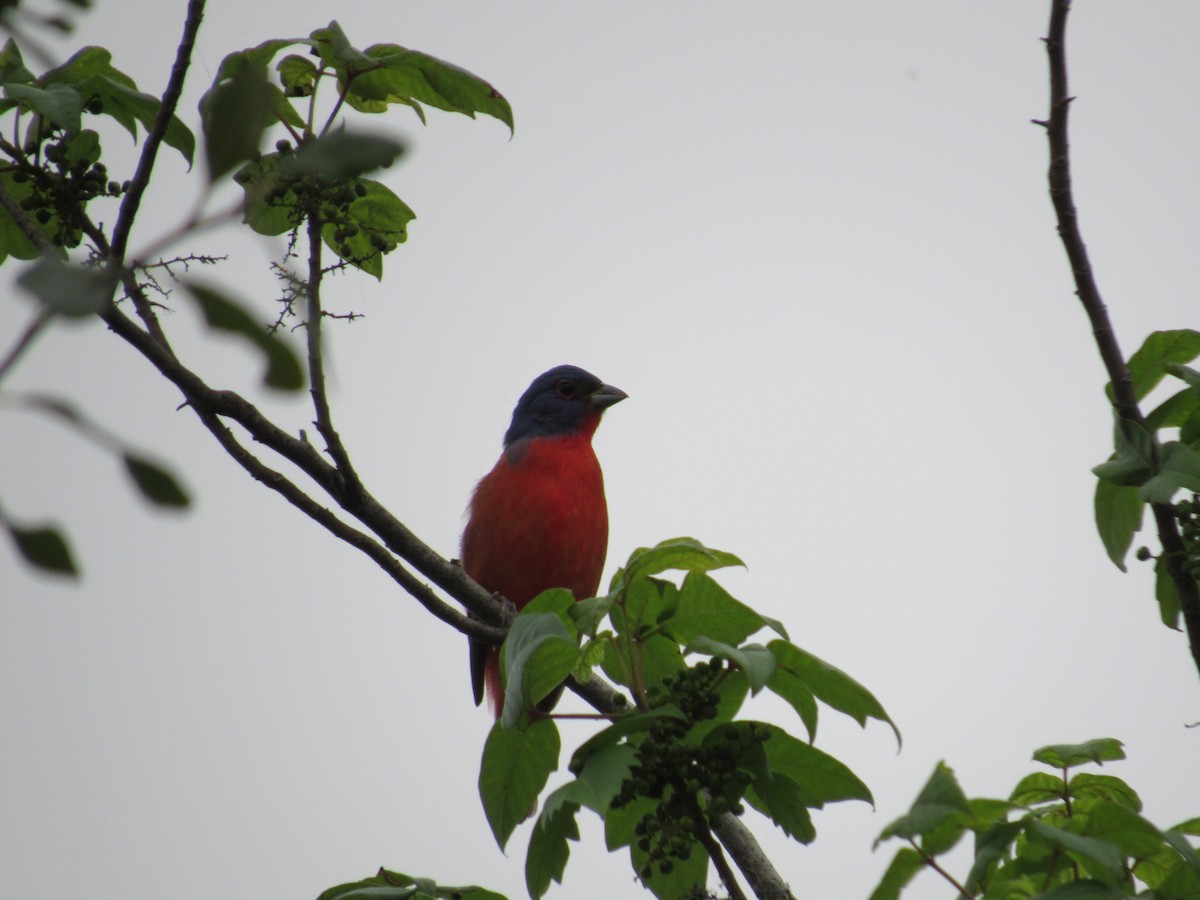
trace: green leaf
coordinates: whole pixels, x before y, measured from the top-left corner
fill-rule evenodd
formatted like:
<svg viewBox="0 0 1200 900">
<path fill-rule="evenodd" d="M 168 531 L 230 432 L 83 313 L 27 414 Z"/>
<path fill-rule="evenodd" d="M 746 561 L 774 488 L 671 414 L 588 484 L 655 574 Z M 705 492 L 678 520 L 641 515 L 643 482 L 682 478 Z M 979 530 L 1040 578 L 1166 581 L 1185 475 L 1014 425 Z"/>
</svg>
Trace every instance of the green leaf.
<svg viewBox="0 0 1200 900">
<path fill-rule="evenodd" d="M 500 722 L 505 729 L 515 727 L 528 709 L 556 689 L 570 673 L 578 654 L 574 639 L 559 615 L 552 612 L 531 611 L 528 606 L 514 621 L 502 649 L 501 662 L 505 676 L 505 702 Z M 555 592 L 570 598 L 569 591 L 555 588 Z"/>
<path fill-rule="evenodd" d="M 708 575 L 702 572 L 689 572 L 684 580 L 675 612 L 662 623 L 663 631 L 682 645 L 702 636 L 723 643 L 736 646 L 765 626 L 765 622 L 754 610 L 737 600 Z"/>
<path fill-rule="evenodd" d="M 646 814 L 655 810 L 659 803 L 649 798 L 639 797 L 619 809 L 609 809 L 604 818 L 606 849 L 613 851 L 632 844 L 636 836 L 636 827 Z"/>
<path fill-rule="evenodd" d="M 235 334 L 245 338 L 261 352 L 267 365 L 263 378 L 265 386 L 281 390 L 294 391 L 302 389 L 305 383 L 305 375 L 298 356 L 281 337 L 268 331 L 239 303 L 217 289 L 191 281 L 183 284 L 203 314 L 206 324 L 212 329 Z"/>
<path fill-rule="evenodd" d="M 304 39 L 282 39 L 266 41 L 256 47 L 228 54 L 222 61 L 212 86 L 201 101 L 202 110 L 216 86 L 226 81 L 243 77 L 251 70 L 265 71 L 274 57 L 280 50 L 294 45 L 311 46 L 311 41 Z M 298 131 L 303 131 L 307 125 L 281 90 L 272 83 L 267 83 L 271 110 L 275 118 Z M 288 57 L 288 59 L 303 59 L 303 57 Z"/>
<path fill-rule="evenodd" d="M 415 877 L 381 868 L 375 876 L 355 882 L 339 885 L 323 891 L 317 900 L 419 900 L 423 898 L 474 900 L 508 900 L 503 895 L 477 886 L 440 886 L 431 879 Z"/>
<path fill-rule="evenodd" d="M 171 472 L 154 462 L 125 451 L 123 458 L 126 469 L 142 496 L 154 504 L 160 506 L 176 508 L 184 508 L 190 504 L 190 498 Z"/>
<path fill-rule="evenodd" d="M 81 117 L 83 102 L 78 92 L 71 86 L 59 83 L 51 83 L 45 89 L 26 84 L 14 83 L 5 85 L 4 92 L 6 96 L 19 102 L 22 107 L 38 114 L 54 125 L 62 128 L 71 133 L 75 133 L 81 130 Z"/>
<path fill-rule="evenodd" d="M 673 639 L 660 635 L 654 635 L 640 643 L 641 665 L 645 686 L 661 684 L 665 677 L 687 668 L 679 646 Z M 615 682 L 626 687 L 633 687 L 627 683 L 625 670 L 618 662 L 618 648 L 613 644 L 608 644 L 603 664 L 604 673 Z M 622 642 L 626 647 L 629 642 Z"/>
<path fill-rule="evenodd" d="M 1200 445 L 1200 409 L 1196 409 L 1191 412 L 1180 426 L 1179 436 L 1181 441 L 1189 446 L 1196 448 Z M 1196 398 L 1200 403 L 1200 397 Z"/>
<path fill-rule="evenodd" d="M 1177 586 L 1165 562 L 1161 556 L 1155 560 L 1155 596 L 1159 607 L 1160 617 L 1163 624 L 1174 630 L 1179 630 L 1179 620 L 1181 609 Z"/>
<path fill-rule="evenodd" d="M 972 814 L 970 804 L 959 786 L 952 770 L 943 762 L 939 762 L 930 778 L 922 789 L 908 812 L 888 825 L 875 841 L 875 845 L 890 837 L 917 838 L 949 820 L 969 821 Z"/>
<path fill-rule="evenodd" d="M 821 808 L 827 803 L 849 800 L 860 800 L 873 804 L 873 798 L 869 789 L 844 763 L 789 734 L 776 726 L 758 722 L 755 727 L 770 734 L 764 746 L 772 774 L 786 776 L 795 781 L 803 794 L 805 805 L 811 808 Z M 743 721 L 739 725 L 749 724 Z"/>
<path fill-rule="evenodd" d="M 630 845 L 631 863 L 634 871 L 645 886 L 660 900 L 689 900 L 702 892 L 707 880 L 709 864 L 709 858 L 698 845 L 692 844 L 690 856 L 685 860 L 671 859 L 671 872 L 664 874 L 657 863 L 651 863 L 648 852 L 640 850 L 636 842 Z M 640 873 L 649 864 L 651 873 L 649 878 L 642 878 Z"/>
<path fill-rule="evenodd" d="M 998 821 L 977 836 L 974 862 L 966 880 L 965 885 L 969 891 L 980 892 L 998 863 L 1009 856 L 1014 842 L 1024 830 L 1023 822 Z"/>
<path fill-rule="evenodd" d="M 790 702 L 795 693 L 794 684 L 779 677 L 779 672 L 786 672 L 797 680 L 822 702 L 852 718 L 862 726 L 871 718 L 887 723 L 893 730 L 900 745 L 901 737 L 897 727 L 871 692 L 843 672 L 787 641 L 773 640 L 767 646 L 776 657 L 778 668 L 776 674 L 768 683 L 768 687 Z M 814 712 L 811 726 L 805 719 L 811 736 L 815 733 L 816 717 Z"/>
<path fill-rule="evenodd" d="M 1145 506 L 1136 487 L 1115 485 L 1103 479 L 1097 479 L 1094 502 L 1094 512 L 1096 525 L 1108 556 L 1121 571 L 1126 571 L 1125 558 L 1136 534 L 1141 528 Z"/>
<path fill-rule="evenodd" d="M 367 179 L 354 179 L 350 186 L 355 192 L 355 198 L 338 216 L 357 228 L 357 233 L 338 239 L 338 226 L 331 221 L 322 227 L 322 240 L 331 250 L 348 263 L 377 278 L 382 277 L 382 257 L 407 240 L 407 224 L 416 218 L 415 214 L 404 202 L 382 183 Z"/>
<path fill-rule="evenodd" d="M 676 538 L 661 542 L 652 548 L 639 548 L 632 553 L 624 568 L 614 575 L 612 588 L 615 592 L 635 580 L 671 570 L 690 572 L 705 572 L 724 567 L 745 565 L 739 558 L 732 554 L 708 548 L 693 538 Z"/>
<path fill-rule="evenodd" d="M 133 80 L 112 66 L 110 52 L 100 47 L 85 47 L 60 66 L 43 75 L 38 84 L 44 87 L 59 83 L 73 87 L 83 99 L 85 108 L 93 102 L 100 102 L 103 114 L 113 118 L 130 132 L 132 137 L 137 138 L 136 124 L 140 123 L 147 131 L 152 130 L 162 102 L 156 97 L 138 91 Z M 172 116 L 164 135 L 164 142 L 179 151 L 190 165 L 194 157 L 195 137 L 177 116 Z"/>
<path fill-rule="evenodd" d="M 525 865 L 526 886 L 531 898 L 540 898 L 546 893 L 552 880 L 560 884 L 570 852 L 568 841 L 578 841 L 580 837 L 576 817 L 580 807 L 576 802 L 556 803 L 553 812 L 540 815 L 532 830 Z"/>
<path fill-rule="evenodd" d="M 61 532 L 50 526 L 34 527 L 19 526 L 5 519 L 4 523 L 20 556 L 33 567 L 45 572 L 73 577 L 79 577 L 79 570 L 74 560 L 69 544 Z"/>
<path fill-rule="evenodd" d="M 1102 882 L 1090 879 L 1071 882 L 1044 893 L 1037 894 L 1037 900 L 1132 900 L 1132 896 Z"/>
<path fill-rule="evenodd" d="M 465 70 L 430 56 L 393 44 L 375 44 L 360 52 L 352 46 L 336 21 L 311 35 L 323 60 L 337 72 L 348 103 L 361 112 L 376 113 L 384 111 L 388 104 L 402 104 L 415 109 L 420 114 L 420 103 L 442 110 L 461 113 L 474 119 L 476 112 L 491 116 L 507 125 L 513 131 L 513 114 L 507 100 L 489 83 Z"/>
<path fill-rule="evenodd" d="M 1167 331 L 1157 331 L 1150 334 L 1129 360 L 1128 366 L 1136 398 L 1140 401 L 1162 380 L 1168 365 L 1186 363 L 1200 355 L 1200 333 L 1189 329 Z M 1107 389 L 1111 399 L 1112 393 L 1110 384 Z"/>
<path fill-rule="evenodd" d="M 623 781 L 629 777 L 635 754 L 633 748 L 622 745 L 610 745 L 587 756 L 587 761 L 577 779 L 560 787 L 547 797 L 532 832 L 526 862 L 526 881 L 531 897 L 539 897 L 547 891 L 551 880 L 561 883 L 570 850 L 568 842 L 580 839 L 575 816 L 584 805 L 603 816 L 612 800 L 620 792 Z"/>
<path fill-rule="evenodd" d="M 792 671 L 777 664 L 776 668 L 767 684 L 768 688 L 789 703 L 800 717 L 806 728 L 810 742 L 815 741 L 818 714 L 817 703 L 814 695 L 801 678 Z"/>
<path fill-rule="evenodd" d="M 1200 492 L 1200 453 L 1181 442 L 1169 442 L 1161 447 L 1159 471 L 1139 488 L 1139 496 L 1148 502 L 1155 503 L 1169 503 L 1176 492 L 1181 488 L 1194 492 Z"/>
<path fill-rule="evenodd" d="M 776 669 L 776 661 L 772 652 L 760 644 L 751 644 L 740 647 L 734 647 L 701 635 L 691 640 L 685 649 L 685 653 L 701 653 L 712 657 L 724 659 L 735 663 L 745 675 L 751 690 L 755 694 L 765 686 Z"/>
<path fill-rule="evenodd" d="M 1182 380 L 1198 395 L 1200 395 L 1200 372 L 1186 365 L 1170 363 L 1163 366 L 1165 372 Z"/>
<path fill-rule="evenodd" d="M 271 86 L 268 82 L 265 66 L 247 68 L 236 76 L 216 84 L 201 103 L 206 161 L 209 181 L 213 182 L 249 159 L 260 150 L 264 131 L 272 123 L 274 104 Z"/>
<path fill-rule="evenodd" d="M 924 860 L 915 849 L 904 847 L 897 851 L 879 883 L 870 896 L 869 900 L 899 900 L 902 891 L 925 866 Z"/>
<path fill-rule="evenodd" d="M 1160 849 L 1165 840 L 1163 834 L 1152 824 L 1136 813 L 1119 804 L 1102 800 L 1089 807 L 1084 833 L 1088 836 L 1102 840 L 1117 848 L 1125 856 L 1136 858 L 1148 857 Z"/>
<path fill-rule="evenodd" d="M 324 63 L 335 70 L 344 79 L 352 78 L 359 71 L 370 69 L 374 64 L 372 59 L 351 45 L 348 38 L 338 22 L 334 19 L 328 26 L 311 32 L 310 40 Z"/>
<path fill-rule="evenodd" d="M 1145 416 L 1146 429 L 1151 433 L 1155 433 L 1160 429 L 1170 427 L 1180 427 L 1200 406 L 1200 394 L 1190 389 L 1184 389 L 1173 395 Z"/>
<path fill-rule="evenodd" d="M 1069 785 L 1071 797 L 1103 800 L 1118 804 L 1134 812 L 1141 812 L 1142 803 L 1137 793 L 1123 780 L 1114 776 L 1081 772 L 1071 778 Z"/>
<path fill-rule="evenodd" d="M 580 634 L 592 637 L 596 636 L 598 627 L 605 617 L 611 612 L 616 598 L 612 594 L 608 596 L 583 599 L 572 605 L 569 613 Z"/>
<path fill-rule="evenodd" d="M 380 168 L 388 167 L 407 150 L 405 143 L 383 134 L 359 133 L 338 129 L 304 145 L 282 161 L 282 172 L 291 175 L 310 175 L 333 181 L 355 178 Z"/>
<path fill-rule="evenodd" d="M 15 84 L 27 84 L 33 82 L 36 78 L 24 65 L 21 53 L 16 43 L 9 36 L 0 52 L 0 84 L 8 85 Z"/>
<path fill-rule="evenodd" d="M 1125 759 L 1122 741 L 1110 738 L 1100 738 L 1077 744 L 1068 744 L 1050 745 L 1040 748 L 1034 752 L 1032 758 L 1036 761 L 1055 768 L 1067 768 L 1090 762 L 1094 762 L 1101 765 L 1105 762 Z"/>
<path fill-rule="evenodd" d="M 678 708 L 672 705 L 665 705 L 646 712 L 636 713 L 622 717 L 587 740 L 576 749 L 569 763 L 569 772 L 580 774 L 593 755 L 617 745 L 625 737 L 647 731 L 663 716 L 669 716 L 687 722 L 686 718 Z"/>
<path fill-rule="evenodd" d="M 26 260 L 36 259 L 42 254 L 7 210 L 0 205 L 0 263 L 11 256 L 17 259 Z M 18 205 L 33 194 L 33 182 L 29 179 L 20 182 L 14 181 L 15 171 L 0 171 L 0 184 Z M 41 234 L 47 234 L 47 229 L 58 224 L 56 215 L 47 225 L 40 226 Z"/>
<path fill-rule="evenodd" d="M 54 256 L 42 256 L 18 276 L 17 283 L 36 298 L 50 312 L 70 318 L 80 318 L 96 314 L 106 309 L 110 303 L 116 284 L 115 275 L 106 269 L 90 268 L 69 264 Z"/>
<path fill-rule="evenodd" d="M 303 97 L 310 96 L 314 93 L 318 69 L 310 57 L 291 54 L 282 59 L 276 66 L 285 95 L 293 97 Z"/>
<path fill-rule="evenodd" d="M 1178 832 L 1182 834 L 1190 835 L 1200 837 L 1200 817 L 1196 817 L 1184 821 L 1172 827 L 1169 831 Z"/>
<path fill-rule="evenodd" d="M 582 790 L 576 796 L 577 802 L 603 816 L 629 776 L 636 757 L 634 749 L 626 744 L 614 744 L 588 755 L 576 782 Z"/>
<path fill-rule="evenodd" d="M 1042 772 L 1033 772 L 1021 779 L 1010 795 L 1010 801 L 1025 807 L 1050 802 L 1057 802 L 1061 803 L 1065 800 L 1067 789 L 1061 777 L 1053 774 Z"/>
<path fill-rule="evenodd" d="M 1153 437 L 1142 425 L 1130 419 L 1115 415 L 1114 436 L 1115 455 L 1106 462 L 1094 467 L 1092 471 L 1100 478 L 1116 485 L 1142 485 L 1155 471 L 1155 450 Z"/>
<path fill-rule="evenodd" d="M 242 186 L 245 194 L 243 211 L 245 223 L 257 233 L 269 236 L 280 235 L 298 227 L 303 220 L 304 212 L 298 195 L 294 189 L 294 182 L 280 177 L 280 154 L 270 153 L 241 167 L 234 175 L 234 180 Z"/>
<path fill-rule="evenodd" d="M 1102 876 L 1107 883 L 1114 883 L 1120 880 L 1123 873 L 1123 859 L 1115 846 L 1106 841 L 1075 834 L 1046 824 L 1036 819 L 1029 819 L 1026 824 L 1027 830 L 1043 840 L 1066 851 L 1070 856 L 1084 863 L 1092 874 Z"/>
<path fill-rule="evenodd" d="M 1183 859 L 1185 863 L 1196 875 L 1200 875 L 1200 855 L 1182 833 L 1183 827 L 1181 826 L 1164 832 L 1163 837 L 1166 843 Z M 1186 833 L 1196 834 L 1195 829 Z"/>
<path fill-rule="evenodd" d="M 502 851 L 516 826 L 526 818 L 551 773 L 557 766 L 560 747 L 559 733 L 552 719 L 542 718 L 528 721 L 520 728 L 505 728 L 498 722 L 493 725 L 484 746 L 479 779 L 479 790 L 487 820 Z"/>
<path fill-rule="evenodd" d="M 754 780 L 747 790 L 745 798 L 751 806 L 768 817 L 790 837 L 803 844 L 811 843 L 816 838 L 816 830 L 808 810 L 807 796 L 802 788 L 791 778 L 785 775 L 770 773 Z"/>
<path fill-rule="evenodd" d="M 590 679 L 595 668 L 603 663 L 607 652 L 608 638 L 587 640 L 581 647 L 571 670 L 571 677 L 581 684 L 586 684 Z"/>
<path fill-rule="evenodd" d="M 678 604 L 679 590 L 672 582 L 648 576 L 628 583 L 624 593 L 624 601 L 611 621 L 618 634 L 640 636 L 648 629 L 660 623 L 673 614 Z M 620 594 L 613 594 L 614 600 L 619 598 Z"/>
</svg>

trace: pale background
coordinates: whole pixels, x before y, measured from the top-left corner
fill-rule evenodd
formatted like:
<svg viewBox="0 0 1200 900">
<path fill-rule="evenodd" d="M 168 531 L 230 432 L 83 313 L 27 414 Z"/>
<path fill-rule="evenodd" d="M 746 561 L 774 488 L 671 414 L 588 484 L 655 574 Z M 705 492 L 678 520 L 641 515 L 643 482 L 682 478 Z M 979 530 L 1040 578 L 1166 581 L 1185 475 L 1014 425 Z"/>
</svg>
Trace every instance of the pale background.
<svg viewBox="0 0 1200 900">
<path fill-rule="evenodd" d="M 631 394 L 607 416 L 596 442 L 608 482 L 612 530 L 607 574 L 637 546 L 685 533 L 744 556 L 750 569 L 722 576 L 736 595 L 787 624 L 795 641 L 869 685 L 904 731 L 903 752 L 878 722 L 865 730 L 828 712 L 817 745 L 844 760 L 874 789 L 877 807 L 847 803 L 816 814 L 817 842 L 802 848 L 762 819 L 747 817 L 800 897 L 866 898 L 894 849 L 871 852 L 871 839 L 910 803 L 939 758 L 950 762 L 970 795 L 1006 795 L 1044 743 L 1124 738 L 1130 759 L 1109 768 L 1141 792 L 1149 818 L 1164 827 L 1200 813 L 1198 681 L 1182 636 L 1159 625 L 1146 564 L 1123 576 L 1106 559 L 1091 523 L 1092 467 L 1109 452 L 1103 375 L 1058 242 L 1044 183 L 1047 92 L 1043 45 L 1049 2 L 532 3 L 214 3 L 210 6 L 181 112 L 187 122 L 224 54 L 276 36 L 302 36 L 336 16 L 356 44 L 397 41 L 461 65 L 492 81 L 514 104 L 517 129 L 432 111 L 426 128 L 404 109 L 377 121 L 415 148 L 386 180 L 419 213 L 408 243 L 386 261 L 383 283 L 355 274 L 330 284 L 336 310 L 367 313 L 366 320 L 329 329 L 336 422 L 372 491 L 436 549 L 454 555 L 471 484 L 492 465 L 513 404 L 532 376 L 561 361 L 585 366 Z M 56 390 L 139 447 L 174 463 L 196 495 L 192 513 L 164 517 L 136 498 L 111 457 L 51 421 L 0 409 L 0 497 L 13 515 L 65 525 L 86 573 L 79 585 L 36 576 L 0 547 L 0 897 L 302 899 L 385 866 L 522 897 L 526 826 L 503 857 L 490 837 L 474 787 L 488 716 L 470 705 L 465 639 L 431 618 L 378 571 L 243 475 L 142 359 L 95 323 L 60 329 L 36 346 L 5 388 Z M 1076 187 L 1085 236 L 1127 354 L 1153 329 L 1198 326 L 1197 3 L 1081 2 L 1070 30 Z M 79 30 L 150 92 L 165 83 L 184 3 L 101 2 Z M 625 854 L 609 856 L 589 817 L 555 897 L 639 897 Z M 235 256 L 217 275 L 270 316 L 276 287 L 263 270 L 280 243 L 210 232 L 177 249 Z M 176 225 L 200 187 L 168 149 L 134 247 Z M 239 347 L 203 336 L 181 344 L 211 382 L 259 397 L 256 362 Z M 25 320 L 28 304 L 8 290 L 0 304 L 3 347 Z M 289 430 L 309 427 L 303 402 L 267 399 Z M 748 711 L 802 729 L 786 707 L 766 700 Z M 926 874 L 909 896 L 950 897 L 952 889 Z M 182 306 L 170 325 L 196 334 L 194 314 Z"/>
</svg>

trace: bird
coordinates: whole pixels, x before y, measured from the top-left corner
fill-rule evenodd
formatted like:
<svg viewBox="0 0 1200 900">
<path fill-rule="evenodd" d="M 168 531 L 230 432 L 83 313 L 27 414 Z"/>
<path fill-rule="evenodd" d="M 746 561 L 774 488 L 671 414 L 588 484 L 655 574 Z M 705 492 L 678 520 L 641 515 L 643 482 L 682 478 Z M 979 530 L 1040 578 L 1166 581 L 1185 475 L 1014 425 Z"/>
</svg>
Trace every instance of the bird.
<svg viewBox="0 0 1200 900">
<path fill-rule="evenodd" d="M 546 589 L 564 587 L 578 600 L 596 596 L 607 551 L 608 519 L 602 472 L 591 443 L 604 411 L 629 395 L 577 366 L 559 365 L 536 377 L 517 401 L 497 464 L 474 488 L 461 541 L 461 563 L 466 573 L 486 590 L 505 598 L 519 610 Z M 481 705 L 486 692 L 497 720 L 504 707 L 504 692 L 499 663 L 499 647 L 471 639 L 470 665 L 475 704 Z M 558 695 L 557 691 L 539 705 L 544 712 L 552 707 Z"/>
</svg>

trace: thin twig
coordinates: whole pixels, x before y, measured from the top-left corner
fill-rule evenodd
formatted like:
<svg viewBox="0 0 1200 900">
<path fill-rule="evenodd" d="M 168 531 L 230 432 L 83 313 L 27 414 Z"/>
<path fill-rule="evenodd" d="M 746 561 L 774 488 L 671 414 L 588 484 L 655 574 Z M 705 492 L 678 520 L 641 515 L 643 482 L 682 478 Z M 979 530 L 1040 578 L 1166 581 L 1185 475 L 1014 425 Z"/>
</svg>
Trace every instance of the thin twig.
<svg viewBox="0 0 1200 900">
<path fill-rule="evenodd" d="M 958 891 L 960 898 L 967 900 L 972 900 L 973 895 L 968 892 L 948 871 L 937 862 L 935 857 L 927 853 L 911 836 L 908 841 L 913 848 L 922 858 L 925 864 L 939 874 L 952 886 Z"/>
<path fill-rule="evenodd" d="M 27 326 L 3 360 L 0 360 L 0 380 L 1 382 L 23 354 L 51 320 L 54 314 L 47 307 L 42 307 L 36 312 Z"/>
<path fill-rule="evenodd" d="M 327 394 L 323 363 L 321 287 L 323 277 L 321 223 L 319 204 L 314 201 L 309 206 L 307 218 L 307 237 L 309 246 L 306 335 L 310 390 L 316 416 L 315 426 L 326 442 L 327 451 L 334 462 L 345 489 L 352 497 L 358 497 L 362 491 L 361 483 L 338 433 L 334 428 Z"/>
<path fill-rule="evenodd" d="M 694 833 L 697 839 L 713 863 L 719 877 L 729 896 L 730 900 L 746 900 L 746 896 L 741 887 L 727 859 L 720 843 L 715 840 L 707 824 L 707 820 L 700 808 L 698 803 L 694 802 L 695 808 L 694 813 L 697 824 Z"/>
<path fill-rule="evenodd" d="M 1073 198 L 1068 135 L 1068 116 L 1073 97 L 1069 96 L 1065 42 L 1066 22 L 1071 6 L 1070 0 L 1053 0 L 1048 34 L 1045 40 L 1049 61 L 1051 94 L 1049 120 L 1034 120 L 1046 129 L 1050 148 L 1049 188 L 1057 219 L 1059 234 L 1070 262 L 1078 296 L 1090 320 L 1095 341 L 1112 385 L 1113 402 L 1118 415 L 1143 425 L 1145 421 L 1138 404 L 1131 377 L 1094 277 L 1093 271 L 1079 227 L 1078 217 Z M 1167 504 L 1151 504 L 1165 563 L 1176 589 L 1194 663 L 1200 674 L 1200 585 L 1183 567 L 1187 555 L 1171 506 Z"/>
</svg>

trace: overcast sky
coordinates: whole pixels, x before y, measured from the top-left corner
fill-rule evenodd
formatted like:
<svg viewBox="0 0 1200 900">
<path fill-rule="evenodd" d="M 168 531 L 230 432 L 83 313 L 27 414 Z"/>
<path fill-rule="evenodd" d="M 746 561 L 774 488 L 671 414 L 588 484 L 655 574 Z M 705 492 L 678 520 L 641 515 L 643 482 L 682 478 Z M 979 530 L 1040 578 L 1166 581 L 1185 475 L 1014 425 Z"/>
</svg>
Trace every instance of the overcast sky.
<svg viewBox="0 0 1200 900">
<path fill-rule="evenodd" d="M 1108 562 L 1091 523 L 1092 467 L 1110 452 L 1104 377 L 1055 232 L 1045 181 L 1046 68 L 1042 43 L 1049 2 L 519 3 L 347 2 L 335 13 L 354 43 L 400 42 L 488 78 L 512 102 L 517 128 L 431 111 L 425 128 L 406 110 L 370 122 L 411 140 L 413 151 L 385 180 L 420 216 L 379 282 L 351 274 L 329 285 L 333 309 L 367 317 L 328 329 L 335 420 L 370 489 L 434 548 L 454 556 L 469 490 L 494 461 L 515 400 L 534 375 L 562 361 L 582 365 L 631 395 L 607 415 L 595 442 L 606 474 L 612 527 L 606 578 L 633 548 L 684 533 L 743 556 L 749 568 L 720 576 L 737 596 L 788 625 L 793 640 L 871 687 L 905 735 L 901 753 L 884 725 L 865 729 L 824 710 L 816 745 L 847 762 L 874 790 L 877 808 L 849 803 L 816 814 L 817 842 L 803 848 L 751 813 L 747 819 L 800 897 L 866 898 L 893 851 L 870 852 L 873 836 L 906 809 L 940 758 L 954 767 L 968 795 L 1006 796 L 1039 745 L 1121 737 L 1131 758 L 1110 768 L 1140 791 L 1149 819 L 1164 827 L 1199 813 L 1200 692 L 1183 636 L 1160 626 L 1146 564 L 1122 574 Z M 10 513 L 68 528 L 85 573 L 78 585 L 36 576 L 0 547 L 0 896 L 305 898 L 383 866 L 522 896 L 526 825 L 502 856 L 489 834 L 474 787 L 489 716 L 471 705 L 465 639 L 434 620 L 364 559 L 331 539 L 227 460 L 168 385 L 119 340 L 94 323 L 58 329 L 38 344 L 5 387 L 56 391 L 129 441 L 176 466 L 196 497 L 186 516 L 159 515 L 133 495 L 112 458 L 51 421 L 0 409 L 0 496 Z M 1191 0 L 1132 2 L 1079 3 L 1069 29 L 1076 187 L 1082 227 L 1127 356 L 1152 329 L 1196 326 L 1200 5 Z M 101 0 L 76 37 L 108 48 L 144 91 L 162 90 L 185 4 Z M 180 115 L 195 127 L 197 101 L 226 52 L 326 25 L 329 4 L 212 2 Z M 214 384 L 261 398 L 289 431 L 310 426 L 304 402 L 263 396 L 250 354 L 202 334 L 186 308 L 167 318 L 190 362 Z M 215 274 L 270 318 L 277 288 L 266 269 L 283 245 L 223 229 L 177 249 L 232 256 Z M 625 854 L 607 855 L 594 817 L 552 897 L 638 897 Z M 178 223 L 202 181 L 168 150 L 132 245 L 144 246 Z M 29 309 L 10 289 L 0 303 L 0 345 L 9 347 Z M 745 710 L 803 732 L 790 709 L 766 699 Z M 951 889 L 926 874 L 909 897 L 948 897 Z M 566 747 L 589 732 L 564 726 Z"/>
</svg>

